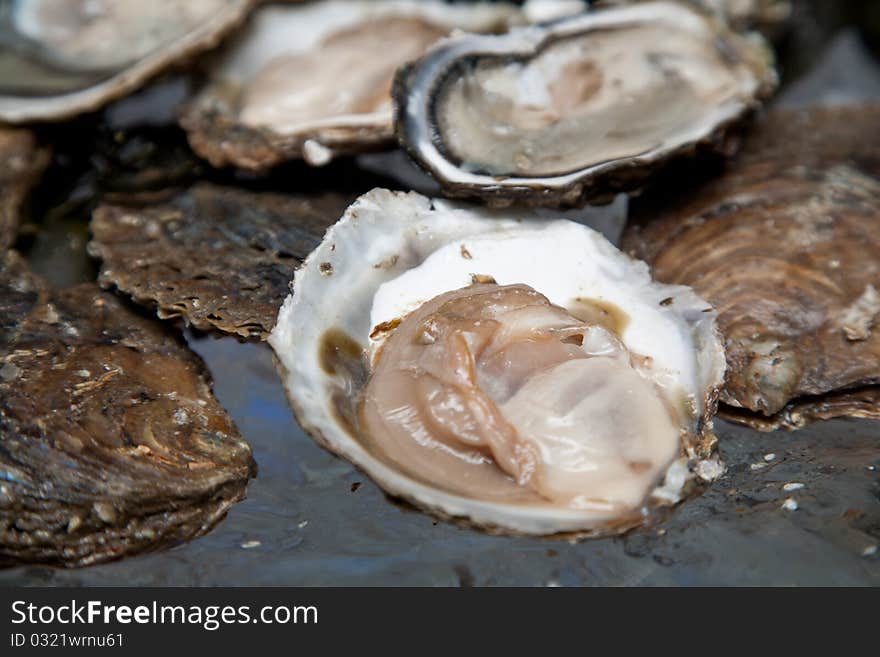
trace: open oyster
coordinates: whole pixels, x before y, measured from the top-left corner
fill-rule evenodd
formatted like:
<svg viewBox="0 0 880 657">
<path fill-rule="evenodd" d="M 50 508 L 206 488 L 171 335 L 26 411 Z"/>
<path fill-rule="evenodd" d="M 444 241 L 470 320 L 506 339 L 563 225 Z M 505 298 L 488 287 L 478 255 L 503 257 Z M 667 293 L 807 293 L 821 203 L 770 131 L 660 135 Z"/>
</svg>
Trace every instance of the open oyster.
<svg viewBox="0 0 880 657">
<path fill-rule="evenodd" d="M 480 3 L 451 5 L 435 0 L 336 0 L 325 2 L 260 8 L 249 27 L 209 72 L 209 82 L 185 111 L 181 121 L 195 151 L 216 166 L 230 165 L 261 171 L 291 159 L 302 159 L 315 166 L 326 164 L 335 155 L 373 150 L 393 144 L 392 110 L 390 92 L 394 72 L 400 64 L 420 56 L 431 44 L 456 29 L 481 32 L 504 30 L 512 23 L 524 20 L 519 8 L 503 3 Z"/>
<path fill-rule="evenodd" d="M 126 0 L 9 0 L 0 7 L 0 120 L 13 123 L 61 119 L 92 110 L 135 89 L 148 79 L 173 63 L 217 44 L 222 37 L 246 17 L 253 0 L 152 0 L 145 2 Z"/>
<path fill-rule="evenodd" d="M 57 291 L 29 270 L 19 254 L 10 251 L 0 256 L 0 435 L 0 565 L 34 562 L 81 566 L 174 545 L 208 532 L 244 494 L 247 481 L 256 472 L 250 449 L 212 393 L 210 377 L 200 359 L 183 344 L 180 336 L 128 309 L 118 298 L 89 283 Z"/>
<path fill-rule="evenodd" d="M 436 178 L 446 193 L 455 196 L 479 196 L 500 204 L 516 199 L 540 205 L 578 204 L 637 187 L 660 165 L 699 146 L 726 150 L 731 145 L 724 140 L 727 130 L 772 91 L 777 81 L 770 52 L 758 35 L 747 38 L 734 34 L 715 20 L 685 6 L 665 1 L 601 10 L 541 27 L 521 28 L 500 36 L 466 35 L 444 41 L 417 62 L 400 70 L 395 80 L 396 127 L 399 140 L 420 166 Z"/>
<path fill-rule="evenodd" d="M 659 194 L 637 200 L 624 239 L 625 248 L 651 265 L 658 280 L 692 286 L 719 311 L 719 326 L 725 337 L 729 369 L 723 396 L 726 417 L 763 429 L 796 428 L 812 420 L 839 416 L 880 417 L 880 154 L 880 104 L 799 111 L 777 110 L 768 115 L 724 173 L 685 193 L 670 184 Z"/>
<path fill-rule="evenodd" d="M 294 292 L 285 302 L 269 340 L 281 364 L 288 395 L 300 423 L 318 442 L 362 468 L 390 493 L 431 512 L 493 530 L 529 534 L 580 533 L 593 535 L 619 532 L 649 521 L 660 508 L 672 505 L 721 470 L 712 453 L 711 418 L 724 369 L 724 357 L 711 308 L 688 288 L 654 283 L 644 265 L 620 253 L 596 231 L 568 220 L 536 221 L 525 215 L 490 213 L 416 195 L 376 189 L 356 201 L 296 273 Z"/>
</svg>

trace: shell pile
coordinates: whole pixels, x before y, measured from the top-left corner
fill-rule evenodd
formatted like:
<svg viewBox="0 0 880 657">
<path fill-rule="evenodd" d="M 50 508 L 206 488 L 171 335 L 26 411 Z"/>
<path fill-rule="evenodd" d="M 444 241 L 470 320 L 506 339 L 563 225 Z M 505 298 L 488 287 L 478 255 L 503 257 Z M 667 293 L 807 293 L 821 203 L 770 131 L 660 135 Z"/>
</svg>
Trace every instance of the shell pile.
<svg viewBox="0 0 880 657">
<path fill-rule="evenodd" d="M 61 290 L 36 274 L 12 247 L 26 243 L 27 196 L 48 163 L 52 128 L 2 127 L 0 193 L 0 313 L 12 333 L 0 339 L 0 563 L 43 562 L 80 565 L 161 547 L 206 533 L 239 498 L 255 471 L 249 447 L 211 392 L 208 374 L 169 321 L 269 344 L 297 421 L 319 444 L 363 470 L 386 492 L 432 514 L 498 534 L 611 536 L 660 521 L 724 472 L 713 424 L 717 413 L 768 430 L 841 415 L 880 418 L 880 270 L 876 261 L 880 184 L 879 108 L 761 114 L 779 84 L 770 37 L 780 34 L 793 9 L 789 1 L 718 2 L 713 0 L 515 3 L 365 0 L 268 3 L 248 0 L 15 0 L 0 12 L 0 121 L 11 124 L 57 122 L 99 110 L 165 71 L 175 71 L 143 94 L 179 93 L 180 164 L 118 131 L 109 138 L 120 146 L 93 213 L 88 253 L 100 261 L 99 282 Z M 423 179 L 430 195 L 347 180 L 372 150 L 408 156 L 398 181 Z M 101 115 L 114 125 L 127 115 L 150 115 L 131 97 Z M 117 298 L 121 294 L 159 317 L 140 316 Z M 117 174 L 131 164 L 138 174 L 120 185 Z"/>
</svg>

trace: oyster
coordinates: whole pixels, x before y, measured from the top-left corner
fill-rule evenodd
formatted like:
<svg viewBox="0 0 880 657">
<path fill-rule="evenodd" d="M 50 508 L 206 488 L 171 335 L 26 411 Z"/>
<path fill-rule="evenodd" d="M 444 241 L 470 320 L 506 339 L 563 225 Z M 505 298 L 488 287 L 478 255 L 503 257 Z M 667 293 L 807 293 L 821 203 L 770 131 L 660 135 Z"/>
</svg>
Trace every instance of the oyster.
<svg viewBox="0 0 880 657">
<path fill-rule="evenodd" d="M 315 166 L 326 164 L 336 155 L 375 150 L 393 144 L 392 112 L 390 90 L 394 72 L 399 65 L 422 54 L 430 45 L 453 30 L 493 31 L 506 29 L 511 22 L 523 20 L 520 11 L 509 3 L 450 5 L 434 0 L 419 2 L 408 0 L 336 0 L 299 5 L 262 7 L 254 16 L 250 26 L 209 72 L 210 81 L 184 112 L 181 122 L 195 151 L 217 167 L 231 165 L 250 170 L 264 170 L 290 159 L 302 159 Z"/>
<path fill-rule="evenodd" d="M 39 146 L 33 133 L 24 129 L 0 128 L 0 254 L 15 243 L 19 223 L 21 219 L 22 207 L 29 193 L 39 180 L 49 161 L 49 151 Z"/>
<path fill-rule="evenodd" d="M 777 80 L 769 50 L 759 37 L 747 38 L 734 34 L 714 20 L 684 6 L 666 2 L 652 2 L 594 12 L 541 27 L 522 28 L 501 36 L 466 35 L 444 41 L 415 63 L 400 70 L 395 80 L 396 126 L 399 141 L 413 157 L 451 196 L 477 196 L 502 205 L 516 199 L 538 205 L 566 205 L 606 199 L 615 192 L 634 189 L 674 156 L 692 152 L 697 146 L 725 150 L 731 146 L 724 138 L 730 128 L 774 89 Z"/>
<path fill-rule="evenodd" d="M 362 468 L 388 492 L 431 512 L 496 531 L 537 535 L 565 532 L 594 535 L 620 532 L 647 522 L 698 487 L 698 472 L 708 479 L 721 468 L 713 456 L 711 421 L 725 361 L 711 308 L 686 287 L 654 284 L 644 264 L 630 260 L 591 228 L 565 220 L 535 220 L 525 213 L 493 213 L 407 193 L 376 189 L 354 203 L 295 274 L 295 293 L 286 299 L 269 340 L 279 360 L 291 403 L 301 425 L 321 444 Z"/>
<path fill-rule="evenodd" d="M 223 36 L 245 19 L 253 0 L 153 0 L 149 2 L 133 2 L 129 0 L 11 0 L 3 5 L 0 16 L 0 120 L 13 123 L 62 119 L 93 110 L 133 90 L 173 63 L 216 45 Z"/>
<path fill-rule="evenodd" d="M 80 566 L 174 545 L 209 531 L 234 503 L 244 498 L 247 480 L 256 472 L 250 449 L 212 394 L 209 376 L 199 358 L 158 323 L 146 320 L 91 283 L 55 291 L 30 271 L 18 253 L 9 251 L 0 260 L 0 468 L 0 565 L 35 562 Z"/>
<path fill-rule="evenodd" d="M 275 322 L 277 311 L 289 291 L 288 284 L 294 270 L 319 241 L 327 227 L 332 224 L 357 195 L 334 192 L 296 196 L 249 192 L 201 183 L 163 203 L 149 206 L 103 205 L 95 210 L 91 224 L 93 238 L 88 251 L 103 261 L 99 282 L 106 287 L 114 286 L 133 297 L 136 302 L 157 308 L 161 319 L 180 317 L 200 330 L 215 329 L 244 338 L 266 339 Z"/>
<path fill-rule="evenodd" d="M 880 195 L 880 104 L 805 110 L 775 110 L 749 138 L 740 156 L 720 176 L 685 194 L 670 185 L 663 194 L 637 200 L 624 240 L 625 249 L 650 263 L 655 276 L 661 281 L 690 285 L 719 310 L 719 325 L 725 337 L 729 368 L 722 401 L 731 406 L 730 418 L 764 429 L 795 428 L 811 420 L 839 416 L 879 417 L 880 369 Z"/>
</svg>

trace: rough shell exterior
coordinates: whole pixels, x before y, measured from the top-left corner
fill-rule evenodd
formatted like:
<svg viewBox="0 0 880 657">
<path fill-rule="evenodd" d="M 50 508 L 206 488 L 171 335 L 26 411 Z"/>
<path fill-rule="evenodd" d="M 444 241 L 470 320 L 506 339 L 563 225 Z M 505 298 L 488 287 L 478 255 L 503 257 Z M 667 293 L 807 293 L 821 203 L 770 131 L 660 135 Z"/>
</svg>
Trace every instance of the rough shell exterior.
<svg viewBox="0 0 880 657">
<path fill-rule="evenodd" d="M 810 420 L 840 415 L 877 416 L 876 393 L 864 387 L 880 385 L 880 301 L 877 297 L 880 281 L 880 159 L 880 105 L 777 111 L 770 114 L 749 138 L 742 153 L 721 174 L 686 192 L 673 186 L 636 202 L 633 221 L 625 233 L 624 248 L 650 263 L 658 280 L 691 285 L 719 310 L 719 325 L 725 336 L 729 367 L 722 402 L 760 415 L 749 423 L 761 428 L 794 427 Z M 738 411 L 731 416 L 741 422 L 749 416 Z"/>
<path fill-rule="evenodd" d="M 294 270 L 320 240 L 326 228 L 334 222 L 356 195 L 332 192 L 297 196 L 250 192 L 201 183 L 165 202 L 153 205 L 101 205 L 94 213 L 91 227 L 93 238 L 88 251 L 103 261 L 99 281 L 105 287 L 114 286 L 140 304 L 156 309 L 161 319 L 182 317 L 188 324 L 202 330 L 218 330 L 245 339 L 265 339 L 274 325 L 278 309 L 287 295 Z"/>
<path fill-rule="evenodd" d="M 148 321 L 90 283 L 55 291 L 30 272 L 22 258 L 10 250 L 0 260 L 0 484 L 0 565 L 35 563 L 81 566 L 170 546 L 208 532 L 245 493 L 246 483 L 256 472 L 250 449 L 212 393 L 210 378 L 201 360 L 158 322 Z"/>
</svg>

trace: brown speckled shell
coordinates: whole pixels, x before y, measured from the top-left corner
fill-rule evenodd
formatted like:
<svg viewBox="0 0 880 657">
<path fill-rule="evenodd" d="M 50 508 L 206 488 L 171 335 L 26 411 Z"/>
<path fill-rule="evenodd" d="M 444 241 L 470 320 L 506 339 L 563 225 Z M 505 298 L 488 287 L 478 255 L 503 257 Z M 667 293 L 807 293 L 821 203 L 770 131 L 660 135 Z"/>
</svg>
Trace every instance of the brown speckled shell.
<svg viewBox="0 0 880 657">
<path fill-rule="evenodd" d="M 113 286 L 132 297 L 137 303 L 156 309 L 162 319 L 182 317 L 188 324 L 202 330 L 218 330 L 245 339 L 265 339 L 274 325 L 278 309 L 289 292 L 288 284 L 296 267 L 317 244 L 326 230 L 343 212 L 356 195 L 336 192 L 307 195 L 290 195 L 250 192 L 201 183 L 163 203 L 148 206 L 104 205 L 95 210 L 91 226 L 93 238 L 88 251 L 103 261 L 99 281 L 105 287 Z"/>
<path fill-rule="evenodd" d="M 250 450 L 231 419 L 212 394 L 210 377 L 201 360 L 186 347 L 179 335 L 127 308 L 118 298 L 89 283 L 56 291 L 32 273 L 18 253 L 8 252 L 0 258 L 0 488 L 0 566 L 36 562 L 78 567 L 170 546 L 208 532 L 234 503 L 244 498 L 247 481 L 256 473 Z"/>
</svg>

